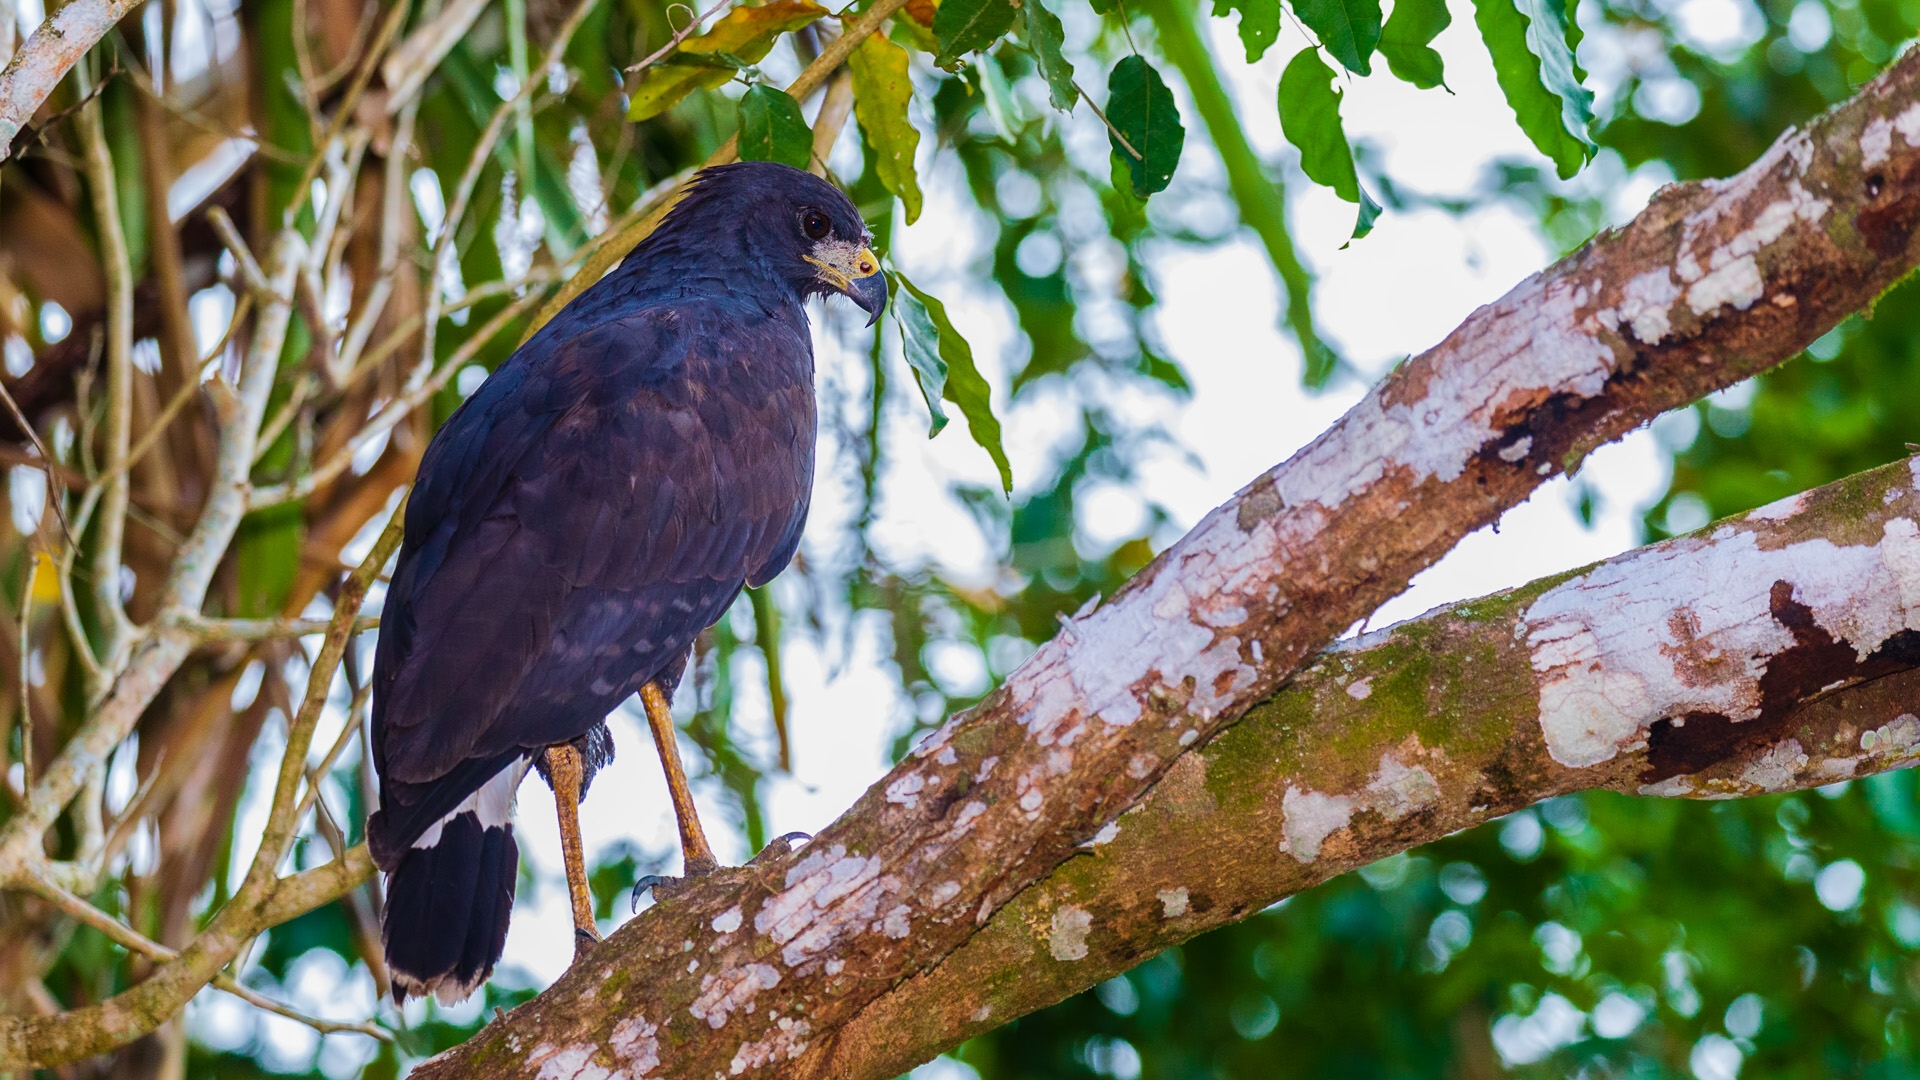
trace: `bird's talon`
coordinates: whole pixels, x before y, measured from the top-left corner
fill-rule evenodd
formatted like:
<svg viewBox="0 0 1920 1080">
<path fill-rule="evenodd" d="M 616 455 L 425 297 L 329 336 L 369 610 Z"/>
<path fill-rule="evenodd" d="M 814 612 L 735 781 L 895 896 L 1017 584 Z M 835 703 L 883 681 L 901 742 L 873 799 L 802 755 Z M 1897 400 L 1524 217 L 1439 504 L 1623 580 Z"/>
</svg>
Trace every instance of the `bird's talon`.
<svg viewBox="0 0 1920 1080">
<path fill-rule="evenodd" d="M 576 962 L 587 954 L 603 940 L 597 930 L 576 926 L 574 932 L 575 956 Z"/>
<path fill-rule="evenodd" d="M 759 865 L 763 860 L 777 859 L 783 857 L 792 851 L 796 843 L 802 843 L 812 840 L 812 835 L 804 832 L 792 831 L 774 838 L 749 860 L 749 865 Z"/>
<path fill-rule="evenodd" d="M 676 880 L 661 875 L 649 874 L 643 876 L 636 881 L 631 892 L 630 902 L 632 911 L 637 913 L 639 900 L 646 893 Z M 660 899 L 660 895 L 656 894 L 656 900 Z"/>
</svg>

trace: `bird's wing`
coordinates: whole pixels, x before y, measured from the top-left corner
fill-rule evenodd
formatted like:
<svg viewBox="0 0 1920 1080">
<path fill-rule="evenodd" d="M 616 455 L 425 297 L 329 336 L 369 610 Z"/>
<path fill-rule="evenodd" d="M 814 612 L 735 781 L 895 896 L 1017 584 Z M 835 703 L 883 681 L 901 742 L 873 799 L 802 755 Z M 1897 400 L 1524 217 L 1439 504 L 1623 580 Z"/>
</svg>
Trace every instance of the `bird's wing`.
<svg viewBox="0 0 1920 1080">
<path fill-rule="evenodd" d="M 563 741 L 586 732 L 642 683 L 681 661 L 695 636 L 722 614 L 745 581 L 769 579 L 791 555 L 808 509 L 814 429 L 810 347 L 803 328 L 696 308 L 648 309 L 591 327 L 537 335 L 448 421 L 429 448 L 407 516 L 406 537 L 383 617 L 376 667 L 376 753 L 384 780 L 422 785 L 454 772 L 463 761 Z"/>
</svg>

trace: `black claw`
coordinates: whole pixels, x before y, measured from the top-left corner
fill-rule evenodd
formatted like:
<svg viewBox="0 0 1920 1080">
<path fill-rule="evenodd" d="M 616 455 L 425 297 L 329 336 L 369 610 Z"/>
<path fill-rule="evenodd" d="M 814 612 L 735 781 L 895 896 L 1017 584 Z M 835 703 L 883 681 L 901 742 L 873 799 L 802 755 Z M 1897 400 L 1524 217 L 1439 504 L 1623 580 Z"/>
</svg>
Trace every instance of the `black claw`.
<svg viewBox="0 0 1920 1080">
<path fill-rule="evenodd" d="M 758 864 L 767 859 L 783 857 L 791 852 L 796 842 L 806 842 L 812 839 L 811 834 L 796 831 L 783 834 L 771 840 L 750 860 L 750 864 Z"/>
<path fill-rule="evenodd" d="M 676 879 L 654 874 L 648 874 L 638 879 L 633 887 L 630 900 L 631 910 L 637 914 L 638 902 L 643 894 L 654 889 L 658 886 L 672 884 Z"/>
</svg>

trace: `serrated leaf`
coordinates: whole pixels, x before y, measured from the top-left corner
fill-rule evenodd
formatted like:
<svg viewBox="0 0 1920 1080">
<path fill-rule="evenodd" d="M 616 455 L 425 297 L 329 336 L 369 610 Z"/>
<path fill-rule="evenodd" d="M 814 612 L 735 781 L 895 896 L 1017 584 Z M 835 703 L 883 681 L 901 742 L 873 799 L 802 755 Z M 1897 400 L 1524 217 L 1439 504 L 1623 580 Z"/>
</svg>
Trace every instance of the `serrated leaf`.
<svg viewBox="0 0 1920 1080">
<path fill-rule="evenodd" d="M 738 154 L 744 160 L 773 161 L 804 169 L 811 163 L 812 133 L 797 101 L 780 89 L 760 83 L 750 88 L 739 102 L 740 122 L 738 137 Z"/>
<path fill-rule="evenodd" d="M 943 0 L 934 18 L 932 28 L 939 45 L 936 61 L 942 68 L 951 71 L 957 69 L 959 57 L 988 48 L 1012 27 L 1017 11 L 1012 0 Z"/>
<path fill-rule="evenodd" d="M 1395 76 L 1424 90 L 1444 85 L 1444 68 L 1442 58 L 1430 45 L 1434 38 L 1450 25 L 1451 17 L 1444 0 L 1394 0 L 1394 6 L 1381 32 L 1378 48 Z"/>
<path fill-rule="evenodd" d="M 1106 116 L 1112 127 L 1108 134 L 1113 151 L 1127 164 L 1134 193 L 1142 199 L 1166 188 L 1177 165 L 1184 143 L 1184 131 L 1172 94 L 1156 70 L 1137 54 L 1124 57 L 1110 73 Z"/>
<path fill-rule="evenodd" d="M 903 353 L 912 370 L 930 415 L 929 438 L 937 435 L 949 422 L 941 404 L 941 398 L 945 390 L 948 368 L 939 355 L 940 336 L 925 306 L 916 295 L 900 287 L 895 274 L 893 289 L 894 299 L 891 308 L 902 334 Z"/>
<path fill-rule="evenodd" d="M 1213 16 L 1222 17 L 1235 8 L 1240 12 L 1238 31 L 1249 63 L 1257 62 L 1277 39 L 1280 27 L 1280 0 L 1214 0 Z"/>
<path fill-rule="evenodd" d="M 1064 55 L 1064 31 L 1061 20 L 1038 0 L 1025 0 L 1026 32 L 1028 43 L 1034 54 L 1037 68 L 1049 87 L 1049 101 L 1058 111 L 1071 112 L 1077 102 L 1078 92 L 1074 84 L 1074 67 Z"/>
<path fill-rule="evenodd" d="M 1292 0 L 1293 11 L 1315 34 L 1331 55 L 1350 71 L 1364 76 L 1371 73 L 1370 59 L 1380 39 L 1382 26 L 1379 0 Z"/>
<path fill-rule="evenodd" d="M 814 0 L 774 0 L 760 7 L 736 7 L 705 33 L 688 38 L 672 56 L 645 71 L 630 92 L 629 120 L 647 120 L 673 107 L 691 91 L 722 86 L 733 77 L 736 66 L 755 64 L 766 56 L 779 35 L 806 26 L 829 12 Z"/>
<path fill-rule="evenodd" d="M 1543 0 L 1474 0 L 1476 23 L 1493 59 L 1497 80 L 1524 133 L 1542 153 L 1553 160 L 1560 178 L 1571 178 L 1590 157 L 1594 147 L 1587 137 L 1592 95 L 1580 84 L 1565 29 L 1555 9 Z"/>
<path fill-rule="evenodd" d="M 970 346 L 952 325 L 941 302 L 920 290 L 897 271 L 889 275 L 902 301 L 910 297 L 921 306 L 938 335 L 938 357 L 946 366 L 946 379 L 940 395 L 957 406 L 965 419 L 972 439 L 990 455 L 1000 476 L 1004 492 L 1010 493 L 1013 483 L 1010 465 L 1003 448 L 1001 427 L 991 408 L 991 388 L 975 364 Z"/>
<path fill-rule="evenodd" d="M 902 201 L 908 225 L 920 216 L 923 201 L 915 169 L 915 156 L 920 136 L 908 117 L 908 104 L 912 96 L 908 55 L 903 48 L 877 34 L 869 36 L 849 55 L 847 63 L 853 79 L 855 115 L 875 160 L 876 172 L 883 186 Z"/>
</svg>

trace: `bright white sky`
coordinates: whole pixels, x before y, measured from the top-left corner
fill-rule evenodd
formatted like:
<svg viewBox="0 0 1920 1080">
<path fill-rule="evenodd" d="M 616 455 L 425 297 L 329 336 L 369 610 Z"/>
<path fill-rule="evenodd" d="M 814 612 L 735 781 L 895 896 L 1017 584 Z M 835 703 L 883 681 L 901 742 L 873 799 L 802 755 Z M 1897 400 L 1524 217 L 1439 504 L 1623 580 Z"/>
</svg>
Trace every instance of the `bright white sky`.
<svg viewBox="0 0 1920 1080">
<path fill-rule="evenodd" d="M 1187 371 L 1196 391 L 1184 404 L 1150 391 L 1121 394 L 1112 407 L 1133 424 L 1162 426 L 1179 443 L 1143 463 L 1138 490 L 1101 490 L 1086 499 L 1082 527 L 1095 536 L 1130 536 L 1148 499 L 1169 508 L 1182 531 L 1247 481 L 1304 445 L 1353 403 L 1365 388 L 1353 380 L 1317 396 L 1301 390 L 1298 349 L 1275 328 L 1282 300 L 1264 253 L 1248 235 L 1209 249 L 1164 243 L 1151 252 L 1157 338 Z M 1296 244 L 1319 276 L 1318 324 L 1370 377 L 1435 343 L 1476 307 L 1494 299 L 1552 259 L 1529 219 L 1503 208 L 1456 218 L 1434 210 L 1385 214 L 1370 237 L 1343 250 L 1354 208 L 1297 177 L 1288 189 Z M 1600 495 L 1595 526 L 1582 527 L 1572 509 L 1572 483 L 1557 479 L 1491 529 L 1472 536 L 1372 619 L 1373 626 L 1619 553 L 1638 542 L 1638 513 L 1665 489 L 1666 463 L 1653 436 L 1643 431 L 1590 457 L 1581 479 Z M 851 656 L 829 655 L 793 634 L 785 651 L 796 773 L 767 784 L 772 832 L 821 830 L 888 768 L 886 747 L 907 717 L 883 666 L 886 643 L 862 623 Z M 1348 133 L 1377 147 L 1396 182 L 1430 194 L 1466 194 L 1495 157 L 1537 158 L 1501 97 L 1466 3 L 1454 3 L 1454 25 L 1437 39 L 1453 93 L 1417 90 L 1386 77 L 1350 83 L 1343 107 Z M 944 494 L 953 480 L 994 484 L 987 457 L 968 441 L 959 417 L 938 440 L 926 441 L 924 408 L 908 389 L 887 418 L 891 464 L 876 536 L 890 560 L 936 562 L 961 579 L 990 578 L 993 556 L 970 517 Z M 975 217 L 951 157 L 930 161 L 923 142 L 921 162 L 928 207 L 918 223 L 897 233 L 893 256 L 920 285 L 943 297 L 1005 403 L 1012 312 L 973 279 L 992 228 Z M 541 887 L 518 902 L 502 970 L 506 979 L 546 984 L 566 969 L 573 947 L 550 794 L 543 784 L 526 784 L 516 834 Z M 650 853 L 676 849 L 671 814 L 645 725 L 625 713 L 612 718 L 620 758 L 597 781 L 581 813 L 589 857 L 627 839 Z M 1279 72 L 1304 41 L 1291 22 L 1261 65 L 1245 66 L 1231 20 L 1207 20 L 1254 146 L 1269 160 L 1288 159 L 1273 103 Z M 304 1069 L 317 1038 L 307 1029 L 206 991 L 189 1013 L 197 1035 L 210 1044 L 240 1048 L 257 1036 L 270 1062 Z M 1042 392 L 1003 416 L 1017 484 L 1034 484 L 1075 421 L 1065 402 Z M 373 1002 L 364 971 L 315 954 L 282 989 L 302 1009 L 344 1019 L 365 1017 Z M 1192 223 L 1218 219 L 1225 206 L 1192 186 L 1220 172 L 1192 107 L 1181 99 L 1190 136 L 1175 186 L 1153 205 Z M 854 509 L 847 464 L 825 437 L 808 552 L 822 562 L 835 558 L 830 544 Z M 847 310 L 829 310 L 817 331 L 823 386 L 857 396 L 864 386 L 864 342 Z M 1676 16 L 1694 40 L 1723 48 L 1750 37 L 1753 11 L 1747 0 L 1675 0 Z M 1604 157 L 1574 183 L 1608 193 L 1614 221 L 1632 216 L 1665 176 L 1631 175 Z M 1603 98 L 1624 68 L 1664 64 L 1657 50 L 1590 36 L 1581 53 Z M 1104 172 L 1106 136 L 1085 108 L 1065 122 L 1069 152 Z M 350 1075 L 368 1051 L 363 1038 L 330 1037 L 321 1060 L 329 1075 Z M 1076 257 L 1075 271 L 1091 281 L 1112 278 L 1117 252 L 1094 244 Z M 717 805 L 705 809 L 723 860 L 746 856 Z M 765 703 L 749 689 L 735 712 L 748 731 L 767 731 Z M 941 674 L 985 679 L 978 655 L 941 657 Z M 1081 5 L 1065 4 L 1070 44 L 1090 38 Z M 1669 91 L 1670 107 L 1686 112 L 1689 86 Z M 736 675 L 745 688 L 762 677 L 749 660 Z M 279 749 L 262 744 L 260 765 L 268 773 Z M 852 166 L 854 149 L 844 139 L 835 163 Z M 37 4 L 25 0 L 21 22 L 37 18 Z"/>
</svg>

